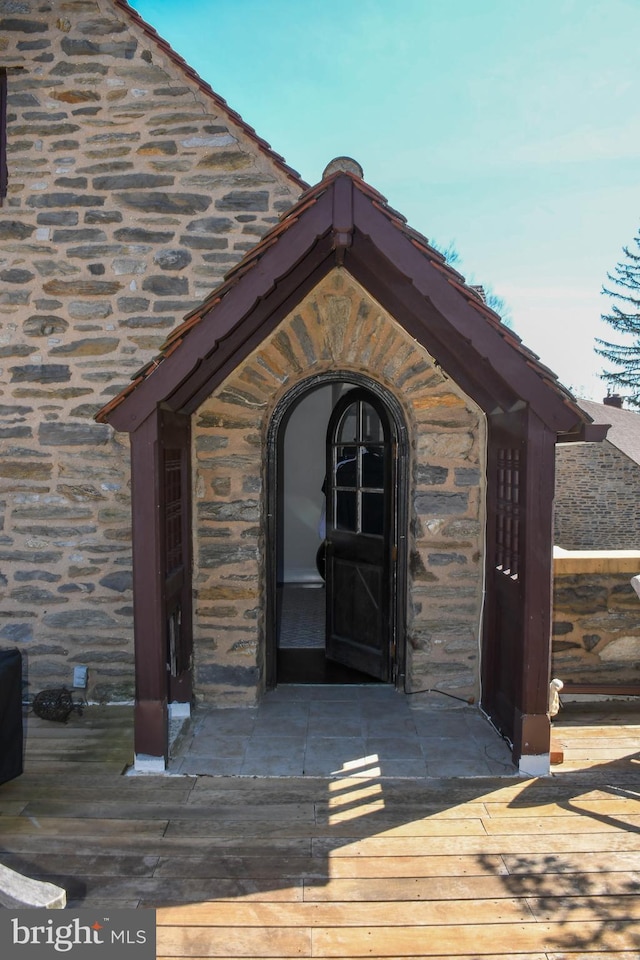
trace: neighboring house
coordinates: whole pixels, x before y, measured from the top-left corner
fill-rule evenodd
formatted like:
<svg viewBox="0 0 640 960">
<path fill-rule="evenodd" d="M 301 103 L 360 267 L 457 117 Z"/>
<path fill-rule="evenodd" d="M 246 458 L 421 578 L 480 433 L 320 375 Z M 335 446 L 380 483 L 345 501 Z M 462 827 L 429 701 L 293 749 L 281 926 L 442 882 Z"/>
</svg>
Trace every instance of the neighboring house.
<svg viewBox="0 0 640 960">
<path fill-rule="evenodd" d="M 70 680 L 75 663 L 89 666 L 89 697 L 108 701 L 131 697 L 135 691 L 136 752 L 140 765 L 162 766 L 167 753 L 169 703 L 186 710 L 192 701 L 248 705 L 277 682 L 343 677 L 390 682 L 402 691 L 434 690 L 481 703 L 527 772 L 546 771 L 549 753 L 548 701 L 555 443 L 604 436 L 554 377 L 430 244 L 366 182 L 356 162 L 340 157 L 311 190 L 122 0 L 70 3 L 5 15 L 0 21 L 0 51 L 6 66 L 8 187 L 0 213 L 0 307 L 3 323 L 2 431 L 5 518 L 0 551 L 3 598 L 0 640 L 23 650 L 31 691 Z M 302 584 L 302 618 L 289 630 Z M 318 533 L 323 507 L 327 511 L 324 551 Z M 314 618 L 316 632 L 309 642 L 300 635 Z"/>
<path fill-rule="evenodd" d="M 556 456 L 555 543 L 564 549 L 575 550 L 640 550 L 640 413 L 619 407 L 617 397 L 609 397 L 602 404 L 579 399 L 578 405 L 596 424 L 610 425 L 605 442 L 600 443 L 558 444 Z"/>
</svg>

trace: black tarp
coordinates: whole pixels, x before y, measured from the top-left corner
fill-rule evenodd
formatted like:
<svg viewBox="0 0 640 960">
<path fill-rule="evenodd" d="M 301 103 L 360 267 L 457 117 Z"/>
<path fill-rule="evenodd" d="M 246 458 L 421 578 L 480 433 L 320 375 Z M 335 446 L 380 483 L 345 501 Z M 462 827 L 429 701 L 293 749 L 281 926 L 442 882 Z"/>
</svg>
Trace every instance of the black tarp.
<svg viewBox="0 0 640 960">
<path fill-rule="evenodd" d="M 19 776 L 23 771 L 23 731 L 22 708 L 22 659 L 19 649 L 0 650 L 0 784 Z"/>
</svg>

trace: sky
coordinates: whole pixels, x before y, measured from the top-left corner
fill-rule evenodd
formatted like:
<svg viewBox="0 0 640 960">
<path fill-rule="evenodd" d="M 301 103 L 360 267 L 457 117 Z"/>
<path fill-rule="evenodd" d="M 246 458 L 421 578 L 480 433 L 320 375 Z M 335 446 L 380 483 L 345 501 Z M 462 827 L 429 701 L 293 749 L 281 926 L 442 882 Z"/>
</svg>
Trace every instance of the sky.
<svg viewBox="0 0 640 960">
<path fill-rule="evenodd" d="M 351 155 L 363 166 L 365 179 L 408 219 L 409 224 L 443 249 L 452 244 L 461 259 L 455 265 L 470 283 L 480 283 L 505 301 L 514 330 L 577 396 L 602 401 L 608 386 L 598 375 L 608 363 L 594 353 L 594 338 L 612 339 L 613 329 L 600 319 L 611 303 L 600 291 L 640 227 L 640 0 L 189 0 L 129 0 L 142 17 L 311 185 L 319 181 L 328 162 L 336 156 Z"/>
</svg>

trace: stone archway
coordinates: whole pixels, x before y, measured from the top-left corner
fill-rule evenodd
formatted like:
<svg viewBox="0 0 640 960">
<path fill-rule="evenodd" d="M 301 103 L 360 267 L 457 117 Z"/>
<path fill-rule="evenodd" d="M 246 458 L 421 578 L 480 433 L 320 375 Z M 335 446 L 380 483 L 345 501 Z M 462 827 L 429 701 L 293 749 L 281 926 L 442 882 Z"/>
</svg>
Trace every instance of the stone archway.
<svg viewBox="0 0 640 960">
<path fill-rule="evenodd" d="M 344 269 L 330 272 L 201 405 L 193 418 L 194 452 L 194 630 L 196 695 L 205 702 L 252 703 L 270 680 L 266 654 L 270 612 L 266 565 L 270 541 L 267 451 L 271 449 L 277 417 L 287 407 L 284 398 L 303 394 L 315 377 L 368 383 L 395 404 L 407 429 L 406 574 L 408 600 L 403 608 L 406 655 L 405 669 L 407 690 L 438 687 L 466 698 L 477 696 L 479 677 L 478 661 L 484 545 L 484 418 L 478 407 L 441 371 L 432 357 Z"/>
</svg>

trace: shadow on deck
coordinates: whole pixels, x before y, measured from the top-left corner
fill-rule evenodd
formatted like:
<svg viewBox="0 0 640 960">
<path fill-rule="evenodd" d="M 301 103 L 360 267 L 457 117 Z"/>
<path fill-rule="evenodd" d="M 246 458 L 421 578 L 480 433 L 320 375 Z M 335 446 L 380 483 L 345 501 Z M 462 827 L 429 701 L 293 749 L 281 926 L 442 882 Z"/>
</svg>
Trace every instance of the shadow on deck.
<svg viewBox="0 0 640 960">
<path fill-rule="evenodd" d="M 635 705 L 599 705 L 598 710 L 567 707 L 556 724 L 555 738 L 564 745 L 565 761 L 550 777 L 532 780 L 510 777 L 392 779 L 378 776 L 375 768 L 339 778 L 198 776 L 121 776 L 132 758 L 131 711 L 125 708 L 91 708 L 63 726 L 29 718 L 24 776 L 0 786 L 0 860 L 12 869 L 65 887 L 69 906 L 158 908 L 158 957 L 387 957 L 526 958 L 530 960 L 637 957 L 640 952 L 640 837 L 639 714 Z"/>
</svg>

